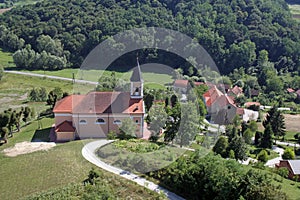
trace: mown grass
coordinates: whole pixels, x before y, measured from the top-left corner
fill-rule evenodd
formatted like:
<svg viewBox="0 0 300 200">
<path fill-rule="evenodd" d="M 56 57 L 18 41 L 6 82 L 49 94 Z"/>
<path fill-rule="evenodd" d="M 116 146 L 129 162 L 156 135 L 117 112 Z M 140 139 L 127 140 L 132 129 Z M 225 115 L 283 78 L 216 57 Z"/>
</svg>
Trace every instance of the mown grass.
<svg viewBox="0 0 300 200">
<path fill-rule="evenodd" d="M 0 112 L 9 108 L 16 109 L 22 107 L 20 106 L 26 107 L 24 106 L 34 107 L 36 111 L 42 111 L 50 107 L 44 102 L 28 102 L 28 96 L 32 88 L 44 87 L 48 92 L 52 90 L 56 87 L 60 87 L 65 92 L 71 94 L 75 91 L 81 91 L 83 95 L 94 88 L 94 86 L 86 84 L 78 84 L 74 85 L 69 81 L 63 81 L 45 78 L 25 76 L 26 75 L 21 75 L 5 73 L 4 76 L 0 82 Z"/>
<path fill-rule="evenodd" d="M 54 71 L 46 71 L 40 70 L 28 71 L 33 73 L 49 75 L 63 77 L 69 78 L 73 78 L 73 73 L 75 77 L 75 78 L 80 80 L 84 80 L 93 81 L 97 82 L 101 76 L 107 75 L 111 75 L 111 71 L 105 70 L 107 71 L 101 70 L 90 70 L 70 69 L 62 69 L 64 70 Z M 150 72 L 142 72 L 142 74 L 145 84 L 150 84 L 161 87 L 165 84 L 171 83 L 173 82 L 172 77 L 170 74 L 162 74 Z M 131 76 L 132 72 L 133 71 L 129 71 L 127 72 L 115 72 L 116 76 L 120 78 L 125 80 L 129 80 Z M 26 70 L 21 70 L 27 72 L 29 72 Z"/>
<path fill-rule="evenodd" d="M 4 67 L 11 67 L 15 66 L 13 62 L 12 53 L 3 51 L 0 47 L 0 65 Z"/>
<path fill-rule="evenodd" d="M 16 199 L 37 193 L 51 191 L 61 188 L 73 183 L 76 184 L 80 183 L 87 178 L 88 171 L 94 166 L 84 159 L 81 154 L 82 147 L 90 140 L 80 141 L 76 141 L 60 144 L 48 151 L 41 151 L 14 157 L 6 157 L 2 152 L 3 149 L 10 147 L 19 142 L 27 141 L 31 141 L 35 133 L 39 123 L 35 121 L 23 128 L 21 132 L 14 135 L 14 137 L 9 139 L 9 143 L 1 146 L 0 149 L 0 161 L 1 165 L 0 178 L 1 185 L 0 186 L 0 199 L 4 200 L 9 199 Z M 129 196 L 135 199 L 147 199 L 155 197 L 155 193 L 136 185 L 136 184 L 104 171 L 98 168 L 102 172 L 104 177 L 110 184 L 120 198 L 124 199 Z M 49 129 L 54 122 L 53 118 L 43 118 L 42 123 L 44 129 Z"/>
</svg>

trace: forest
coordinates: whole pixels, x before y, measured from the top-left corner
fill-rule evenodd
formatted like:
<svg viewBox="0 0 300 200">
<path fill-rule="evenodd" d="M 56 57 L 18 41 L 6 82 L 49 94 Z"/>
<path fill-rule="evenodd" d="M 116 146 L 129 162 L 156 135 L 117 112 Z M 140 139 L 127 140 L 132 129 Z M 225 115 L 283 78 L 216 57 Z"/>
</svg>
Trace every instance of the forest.
<svg viewBox="0 0 300 200">
<path fill-rule="evenodd" d="M 216 63 L 221 73 L 228 74 L 237 68 L 244 67 L 246 70 L 257 65 L 257 59 L 260 51 L 264 50 L 268 52 L 270 62 L 274 63 L 275 68 L 279 71 L 288 72 L 299 70 L 300 43 L 298 23 L 293 19 L 285 0 L 243 0 L 239 1 L 203 0 L 190 1 L 186 0 L 145 0 L 141 1 L 133 0 L 122 1 L 118 0 L 105 0 L 101 1 L 91 0 L 73 0 L 51 1 L 45 0 L 34 4 L 15 7 L 10 11 L 0 15 L 0 47 L 15 53 L 13 58 L 18 68 L 54 70 L 70 67 L 79 67 L 86 56 L 95 46 L 110 37 L 125 30 L 142 27 L 161 27 L 183 32 L 200 43 L 210 54 Z M 162 56 L 153 50 L 142 49 L 138 52 L 141 63 L 154 62 L 161 62 L 162 58 L 171 57 L 168 65 L 176 68 L 180 67 L 186 70 L 190 64 L 177 58 L 172 59 L 177 55 L 160 52 Z M 122 66 L 134 65 L 137 52 L 133 52 L 113 64 Z"/>
</svg>

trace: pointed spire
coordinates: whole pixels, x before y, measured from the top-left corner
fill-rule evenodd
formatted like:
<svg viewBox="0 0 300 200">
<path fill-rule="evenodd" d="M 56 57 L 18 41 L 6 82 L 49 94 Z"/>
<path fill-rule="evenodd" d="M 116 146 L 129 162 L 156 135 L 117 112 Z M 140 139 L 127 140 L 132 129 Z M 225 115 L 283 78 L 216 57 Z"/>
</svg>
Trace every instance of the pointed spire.
<svg viewBox="0 0 300 200">
<path fill-rule="evenodd" d="M 138 59 L 138 56 L 137 58 L 137 67 L 134 68 L 133 71 L 132 75 L 130 79 L 130 81 L 135 82 L 143 82 L 141 71 Z"/>
</svg>

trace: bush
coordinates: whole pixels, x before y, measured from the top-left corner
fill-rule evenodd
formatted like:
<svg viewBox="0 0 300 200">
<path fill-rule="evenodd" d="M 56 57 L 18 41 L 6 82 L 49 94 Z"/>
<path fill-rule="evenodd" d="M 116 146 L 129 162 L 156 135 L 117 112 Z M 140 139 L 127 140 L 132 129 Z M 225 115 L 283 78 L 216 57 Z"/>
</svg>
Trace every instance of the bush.
<svg viewBox="0 0 300 200">
<path fill-rule="evenodd" d="M 264 163 L 267 162 L 268 158 L 268 154 L 266 150 L 261 150 L 257 156 L 257 159 L 262 162 Z"/>
<path fill-rule="evenodd" d="M 291 160 L 295 159 L 295 153 L 293 149 L 289 148 L 286 148 L 288 149 L 285 149 L 284 154 L 283 152 L 282 158 L 287 160 Z"/>
<path fill-rule="evenodd" d="M 289 170 L 287 168 L 283 167 L 281 169 L 280 167 L 277 171 L 277 174 L 284 178 L 288 178 L 289 172 Z"/>
<path fill-rule="evenodd" d="M 107 139 L 111 140 L 115 140 L 117 137 L 117 135 L 115 131 L 109 131 L 109 133 L 107 135 Z"/>
</svg>

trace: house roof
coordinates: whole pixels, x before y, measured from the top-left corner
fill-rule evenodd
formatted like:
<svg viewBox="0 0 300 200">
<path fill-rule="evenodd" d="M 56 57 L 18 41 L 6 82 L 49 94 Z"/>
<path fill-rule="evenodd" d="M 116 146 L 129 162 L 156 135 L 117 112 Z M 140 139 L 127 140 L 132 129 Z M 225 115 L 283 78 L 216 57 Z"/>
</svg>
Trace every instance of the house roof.
<svg viewBox="0 0 300 200">
<path fill-rule="evenodd" d="M 217 99 L 223 95 L 224 95 L 216 86 L 212 86 L 214 87 L 211 87 L 208 91 L 203 94 L 203 96 L 205 100 L 206 106 L 208 106 L 208 107 L 212 105 Z"/>
<path fill-rule="evenodd" d="M 295 92 L 295 90 L 291 88 L 287 88 L 287 90 L 290 94 L 291 93 Z"/>
<path fill-rule="evenodd" d="M 244 108 L 237 108 L 236 114 L 239 115 L 244 115 Z"/>
<path fill-rule="evenodd" d="M 144 113 L 143 103 L 143 99 L 132 99 L 129 92 L 91 92 L 86 95 L 78 96 L 74 96 L 69 98 L 65 98 L 59 101 L 52 112 L 57 113 L 80 113 L 84 114 L 95 113 L 120 113 L 135 114 Z"/>
<path fill-rule="evenodd" d="M 54 113 L 72 113 L 72 109 L 77 106 L 80 101 L 86 96 L 84 95 L 70 95 L 56 102 L 55 106 L 53 110 Z"/>
<path fill-rule="evenodd" d="M 222 94 L 224 95 L 222 95 L 218 98 L 216 100 L 213 104 L 215 103 L 219 105 L 220 107 L 224 107 L 230 104 L 235 107 L 236 107 L 233 100 L 229 96 Z"/>
<path fill-rule="evenodd" d="M 258 96 L 259 94 L 259 90 L 253 89 L 251 89 L 251 96 Z"/>
<path fill-rule="evenodd" d="M 56 127 L 55 132 L 75 132 L 75 128 L 73 127 L 72 122 L 66 121 L 63 122 Z"/>
<path fill-rule="evenodd" d="M 138 60 L 137 61 L 137 67 L 134 68 L 133 71 L 132 75 L 130 79 L 130 81 L 135 82 L 143 82 L 142 74 L 141 71 L 140 66 Z"/>
<path fill-rule="evenodd" d="M 188 85 L 188 80 L 175 80 L 173 85 L 175 86 L 173 87 L 186 88 Z"/>
<path fill-rule="evenodd" d="M 242 88 L 241 88 L 236 85 L 237 86 L 235 86 L 231 89 L 228 91 L 231 92 L 236 95 L 241 94 L 243 92 Z"/>
<path fill-rule="evenodd" d="M 252 105 L 258 106 L 262 105 L 258 102 L 247 102 L 243 105 L 246 107 L 248 107 Z"/>
<path fill-rule="evenodd" d="M 300 160 L 288 160 L 289 165 L 290 165 L 293 172 L 293 174 L 297 175 L 300 174 Z"/>
</svg>

